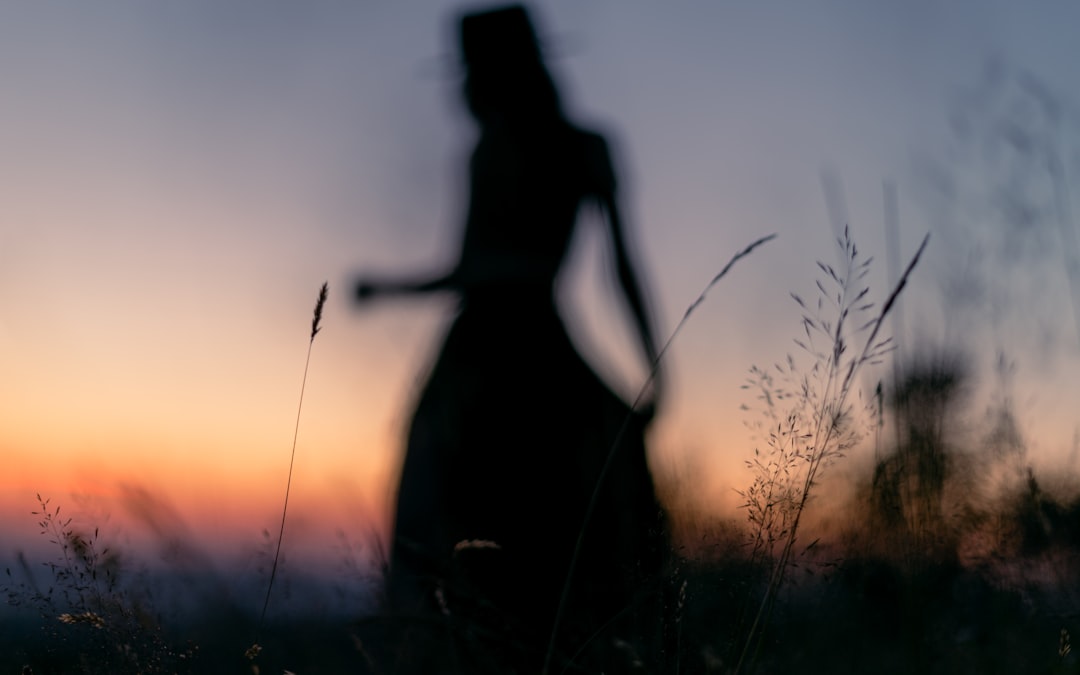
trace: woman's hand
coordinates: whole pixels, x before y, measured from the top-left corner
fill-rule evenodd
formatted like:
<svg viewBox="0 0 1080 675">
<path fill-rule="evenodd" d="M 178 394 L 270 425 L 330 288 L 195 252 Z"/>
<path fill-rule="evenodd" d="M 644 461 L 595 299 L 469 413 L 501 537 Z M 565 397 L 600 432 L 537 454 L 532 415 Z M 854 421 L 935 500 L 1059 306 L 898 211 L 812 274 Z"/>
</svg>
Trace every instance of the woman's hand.
<svg viewBox="0 0 1080 675">
<path fill-rule="evenodd" d="M 360 279 L 356 284 L 354 298 L 356 302 L 361 303 L 369 301 L 375 297 L 380 291 L 380 285 L 373 281 L 368 279 Z"/>
<path fill-rule="evenodd" d="M 644 399 L 637 407 L 637 411 L 647 422 L 651 422 L 657 414 L 659 409 L 663 403 L 663 385 L 661 368 L 657 366 L 655 370 L 651 373 L 651 378 L 647 384 L 649 389 L 648 395 Z"/>
</svg>

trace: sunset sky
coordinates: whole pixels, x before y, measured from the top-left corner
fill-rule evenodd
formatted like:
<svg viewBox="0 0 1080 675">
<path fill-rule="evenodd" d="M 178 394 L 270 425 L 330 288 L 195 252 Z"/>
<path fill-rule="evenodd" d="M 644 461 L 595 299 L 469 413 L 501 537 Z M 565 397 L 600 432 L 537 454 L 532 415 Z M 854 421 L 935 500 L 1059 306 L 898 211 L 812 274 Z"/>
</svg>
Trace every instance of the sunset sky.
<svg viewBox="0 0 1080 675">
<path fill-rule="evenodd" d="M 187 537 L 215 556 L 244 555 L 279 521 L 313 308 L 319 286 L 327 280 L 331 295 L 312 352 L 299 433 L 285 549 L 333 557 L 338 527 L 357 540 L 382 527 L 411 402 L 453 309 L 452 297 L 429 297 L 356 308 L 349 295 L 357 275 L 444 268 L 452 261 L 463 213 L 464 160 L 476 135 L 458 96 L 452 17 L 466 5 L 453 2 L 235 1 L 107 2 L 9 2 L 0 6 L 0 558 L 43 545 L 32 515 L 36 492 L 128 547 L 154 546 L 154 527 Z M 1016 366 L 1010 394 L 1036 470 L 1055 476 L 1079 471 L 1080 338 L 1066 269 L 1077 253 L 1062 227 L 1061 193 L 1080 215 L 1080 6 L 1046 2 L 696 2 L 665 10 L 646 2 L 552 0 L 534 5 L 550 61 L 573 118 L 609 133 L 619 167 L 624 207 L 663 337 L 732 254 L 761 235 L 780 235 L 738 265 L 709 295 L 675 340 L 665 363 L 668 394 L 651 440 L 656 478 L 701 510 L 729 516 L 749 478 L 742 463 L 753 449 L 740 408 L 747 369 L 795 355 L 801 317 L 788 292 L 815 297 L 816 260 L 836 261 L 822 175 L 839 180 L 853 239 L 875 261 L 870 279 L 878 301 L 888 294 L 882 182 L 897 185 L 901 225 L 897 257 L 906 263 L 927 231 L 931 245 L 903 296 L 902 353 L 939 345 L 969 353 L 974 373 L 970 411 L 959 426 L 976 440 L 986 403 L 1003 394 L 991 369 L 999 350 Z M 569 326 L 590 362 L 629 399 L 645 377 L 606 266 L 606 242 L 586 218 L 563 289 Z M 863 466 L 873 450 L 862 448 L 845 461 Z M 867 394 L 886 371 L 865 371 Z"/>
</svg>

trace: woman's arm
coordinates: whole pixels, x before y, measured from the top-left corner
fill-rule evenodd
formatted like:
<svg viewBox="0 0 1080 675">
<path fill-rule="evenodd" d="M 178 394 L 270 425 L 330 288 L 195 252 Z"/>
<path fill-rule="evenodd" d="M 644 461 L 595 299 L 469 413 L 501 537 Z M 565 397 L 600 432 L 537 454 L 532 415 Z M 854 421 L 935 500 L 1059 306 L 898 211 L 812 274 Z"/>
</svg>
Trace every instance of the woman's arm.
<svg viewBox="0 0 1080 675">
<path fill-rule="evenodd" d="M 451 272 L 440 276 L 389 280 L 385 279 L 360 279 L 355 285 L 355 297 L 357 301 L 365 301 L 377 296 L 394 296 L 444 291 L 468 292 L 473 289 L 489 287 L 526 284 L 539 281 L 544 282 L 553 275 L 550 261 L 542 258 L 531 258 L 520 256 L 505 256 L 494 253 L 486 253 L 482 256 L 463 254 L 462 258 Z"/>
<path fill-rule="evenodd" d="M 652 318 L 626 238 L 624 225 L 618 204 L 617 193 L 617 181 L 607 141 L 598 134 L 589 136 L 586 152 L 587 181 L 596 200 L 609 231 L 615 259 L 618 283 L 629 308 L 647 364 L 652 386 L 651 412 L 655 412 L 661 394 L 662 380 L 659 365 L 660 354 L 654 332 Z"/>
<path fill-rule="evenodd" d="M 367 301 L 377 296 L 390 296 L 423 293 L 445 290 L 452 290 L 459 286 L 455 272 L 439 276 L 391 280 L 363 278 L 357 281 L 355 288 L 355 301 L 360 302 Z"/>
<path fill-rule="evenodd" d="M 636 268 L 631 258 L 625 237 L 624 227 L 613 190 L 600 196 L 600 205 L 608 224 L 616 262 L 616 271 L 619 285 L 630 309 L 646 359 L 652 380 L 653 408 L 657 405 L 660 397 L 661 383 L 658 346 L 653 329 L 652 318 L 643 293 Z"/>
</svg>

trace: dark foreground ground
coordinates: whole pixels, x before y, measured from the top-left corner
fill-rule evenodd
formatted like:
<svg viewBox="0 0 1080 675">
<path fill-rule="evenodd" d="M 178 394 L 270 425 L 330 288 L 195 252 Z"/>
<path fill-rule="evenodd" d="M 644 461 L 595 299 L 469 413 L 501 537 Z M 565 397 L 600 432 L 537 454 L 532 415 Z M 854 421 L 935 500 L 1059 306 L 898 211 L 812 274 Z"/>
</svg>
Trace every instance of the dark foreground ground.
<svg viewBox="0 0 1080 675">
<path fill-rule="evenodd" d="M 1027 559 L 989 561 L 979 567 L 921 560 L 914 564 L 867 558 L 799 564 L 776 606 L 754 664 L 757 673 L 951 673 L 1080 673 L 1080 661 L 1072 651 L 1072 635 L 1080 636 L 1080 580 L 1074 551 L 1052 550 Z M 105 626 L 82 619 L 70 624 L 27 604 L 0 613 L 0 675 L 20 673 L 27 664 L 39 675 L 54 673 L 342 673 L 392 673 L 417 643 L 392 644 L 388 641 L 408 626 L 360 610 L 352 616 L 316 607 L 269 619 L 259 638 L 262 650 L 253 661 L 244 656 L 253 641 L 258 612 L 242 611 L 226 599 L 216 605 L 211 595 L 202 595 L 197 606 L 170 614 L 139 610 L 102 617 Z M 686 583 L 683 603 L 661 618 L 675 623 L 679 646 L 642 672 L 693 673 L 732 673 L 762 586 L 744 561 L 729 560 L 681 564 L 678 578 Z M 467 631 L 457 631 L 460 653 L 499 649 L 497 645 L 483 645 Z M 189 599 L 197 595 L 187 574 Z M 296 583 L 294 593 L 303 594 L 303 584 Z"/>
</svg>

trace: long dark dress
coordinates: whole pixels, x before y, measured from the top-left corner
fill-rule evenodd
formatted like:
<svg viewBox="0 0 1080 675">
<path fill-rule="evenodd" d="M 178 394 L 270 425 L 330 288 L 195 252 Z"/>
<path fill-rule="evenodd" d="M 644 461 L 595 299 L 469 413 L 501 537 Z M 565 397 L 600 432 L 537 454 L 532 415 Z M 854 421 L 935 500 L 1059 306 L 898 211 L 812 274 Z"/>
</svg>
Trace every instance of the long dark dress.
<svg viewBox="0 0 1080 675">
<path fill-rule="evenodd" d="M 624 426 L 621 443 L 584 536 L 565 623 L 566 647 L 637 602 L 637 597 L 657 584 L 667 549 L 663 517 L 648 469 L 644 436 L 647 422 L 609 389 L 577 353 L 556 310 L 553 287 L 582 204 L 614 192 L 614 178 L 604 139 L 561 122 L 524 134 L 486 130 L 472 158 L 470 203 L 460 262 L 461 304 L 414 411 L 399 487 L 388 591 L 391 606 L 400 611 L 427 610 L 494 626 L 535 646 L 542 645 L 551 627 L 587 507 L 608 454 Z"/>
</svg>

